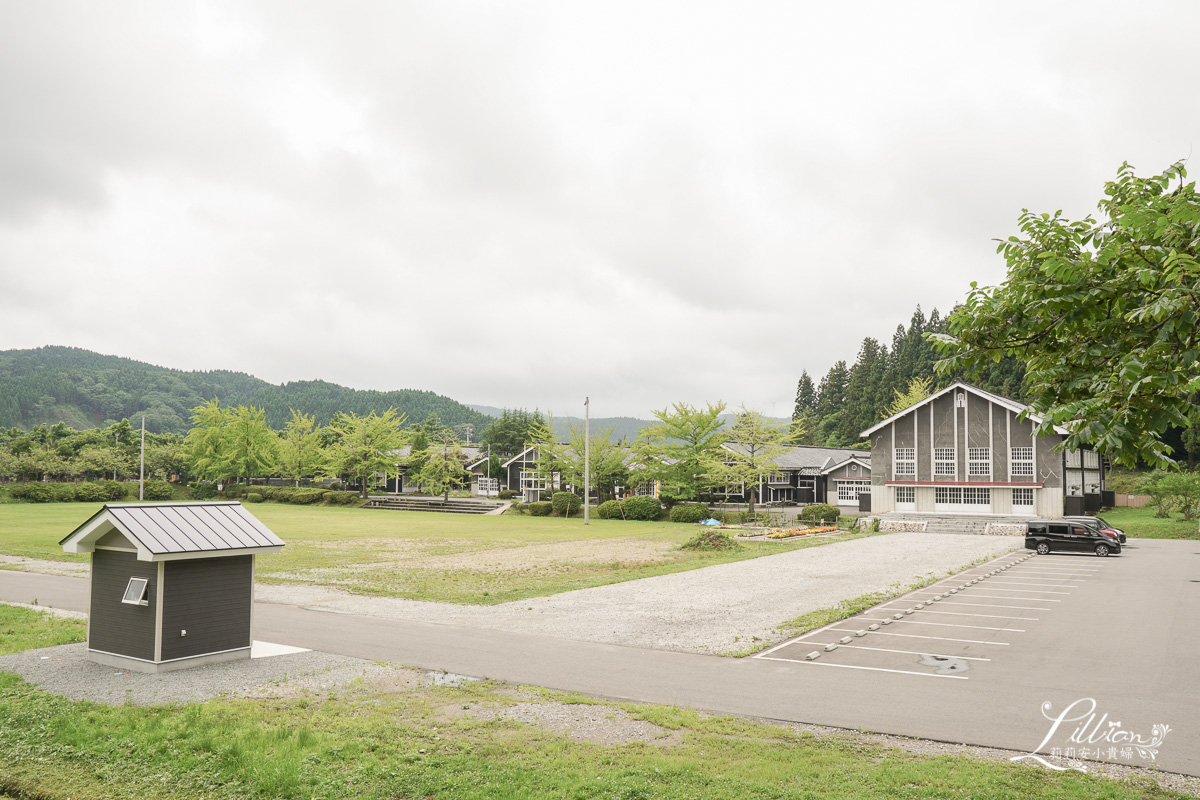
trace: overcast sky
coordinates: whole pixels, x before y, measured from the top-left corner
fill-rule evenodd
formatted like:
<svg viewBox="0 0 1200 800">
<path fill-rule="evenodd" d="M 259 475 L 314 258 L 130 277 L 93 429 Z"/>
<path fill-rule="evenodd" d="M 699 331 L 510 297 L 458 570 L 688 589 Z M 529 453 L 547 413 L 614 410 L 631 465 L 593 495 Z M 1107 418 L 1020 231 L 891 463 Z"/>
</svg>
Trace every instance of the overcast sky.
<svg viewBox="0 0 1200 800">
<path fill-rule="evenodd" d="M 864 335 L 886 342 L 917 305 L 946 311 L 964 297 L 972 280 L 994 285 L 1005 276 L 993 239 L 1014 234 L 1020 209 L 1088 214 L 1124 160 L 1148 175 L 1192 154 L 1200 139 L 1200 65 L 1195 56 L 1200 2 L 1150 2 L 633 2 L 75 2 L 0 0 L 0 350 L 66 344 L 180 369 L 233 369 L 277 383 L 318 378 L 362 389 L 427 389 L 464 402 L 580 414 L 586 394 L 594 416 L 641 415 L 674 402 L 726 402 L 786 416 L 802 369 L 818 381 L 836 360 L 853 362 Z"/>
</svg>

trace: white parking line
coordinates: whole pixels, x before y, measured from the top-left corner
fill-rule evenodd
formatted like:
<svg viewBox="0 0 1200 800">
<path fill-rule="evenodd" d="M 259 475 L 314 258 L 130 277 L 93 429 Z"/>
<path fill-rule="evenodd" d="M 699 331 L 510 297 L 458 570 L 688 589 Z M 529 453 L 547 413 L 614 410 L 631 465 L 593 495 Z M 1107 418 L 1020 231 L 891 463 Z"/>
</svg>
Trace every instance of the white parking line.
<svg viewBox="0 0 1200 800">
<path fill-rule="evenodd" d="M 1078 588 L 1082 586 L 1082 583 L 1045 583 L 1021 580 L 1002 580 L 994 579 L 989 581 L 989 585 L 1017 585 L 1055 586 L 1062 588 Z"/>
<path fill-rule="evenodd" d="M 1013 619 L 1033 621 L 1038 621 L 1038 619 L 1011 615 L 987 614 L 978 614 L 966 612 L 956 612 L 934 611 L 927 609 L 921 609 L 913 612 L 917 614 L 924 614 L 928 613 L 933 614 L 962 616 L 966 616 L 986 618 L 996 618 Z M 903 609 L 892 606 L 890 610 L 899 611 Z M 889 610 L 889 607 L 881 606 L 880 610 Z"/>
<path fill-rule="evenodd" d="M 947 658 L 957 658 L 965 660 L 985 661 L 986 662 L 991 661 L 991 658 L 959 656 L 936 653 L 931 653 L 924 651 L 913 651 L 894 649 L 869 647 L 860 645 L 846 645 L 838 644 L 838 649 L 854 649 L 906 654 L 929 655 Z M 810 642 L 811 646 L 823 647 L 828 643 Z"/>
<path fill-rule="evenodd" d="M 929 594 L 941 594 L 945 597 L 945 592 L 938 592 L 926 590 L 919 590 L 910 594 L 924 593 Z M 1029 600 L 1034 598 L 998 598 L 1000 599 Z M 953 601 L 945 600 L 937 601 L 945 605 L 947 603 L 954 604 Z M 1061 600 L 1051 599 L 1046 599 L 1043 601 L 1052 602 L 1061 602 Z M 1012 606 L 998 605 L 995 607 L 1024 608 Z M 1033 610 L 1051 610 L 1038 608 Z M 973 605 L 971 604 L 957 603 L 963 605 Z M 925 603 L 930 601 L 921 601 Z M 981 605 L 988 605 L 986 604 L 978 604 Z"/>
<path fill-rule="evenodd" d="M 944 675 L 933 673 L 900 670 L 830 663 L 826 662 L 788 659 L 767 657 L 767 660 L 787 661 L 792 663 L 841 668 L 857 669 L 871 671 L 877 671 L 902 674 L 919 675 L 928 677 L 939 678 L 961 679 L 966 680 L 968 676 L 950 675 Z"/>
<path fill-rule="evenodd" d="M 1072 594 L 1069 592 L 1060 592 L 1042 589 L 1036 590 L 1021 590 L 1006 587 L 1002 589 L 997 589 L 997 591 L 1011 591 L 1023 593 L 1061 594 L 1065 595 Z M 973 588 L 981 589 L 988 588 L 977 586 Z"/>
<path fill-rule="evenodd" d="M 1001 595 L 979 594 L 974 594 L 971 596 L 986 599 L 1002 599 L 1045 602 L 1062 602 L 1061 599 L 1038 597 L 1033 598 L 1027 597 L 1017 597 Z M 1003 590 L 997 589 L 997 591 L 1005 591 Z"/>
<path fill-rule="evenodd" d="M 886 619 L 890 619 L 894 623 L 922 624 L 935 626 L 1003 631 L 1026 632 L 1022 629 L 1015 629 L 1004 627 L 965 625 L 930 622 L 922 620 L 908 619 L 897 620 L 889 618 L 878 619 L 865 617 L 859 617 L 855 619 L 858 619 L 871 622 L 882 622 Z"/>
<path fill-rule="evenodd" d="M 1031 567 L 1023 567 L 1021 572 L 1043 573 L 1057 574 L 1080 575 L 1080 577 L 1094 577 L 1094 575 L 1082 575 L 1081 573 L 1089 572 L 1094 573 L 1100 571 L 1092 569 L 1076 569 L 1047 567 L 1043 568 Z"/>
<path fill-rule="evenodd" d="M 1001 604 L 979 603 L 967 603 L 944 600 L 939 602 L 939 606 L 950 605 L 971 606 L 995 608 L 1007 608 L 1025 610 L 1050 611 L 1054 609 L 1037 607 L 1014 606 Z M 1056 600 L 1053 602 L 1062 602 Z"/>
<path fill-rule="evenodd" d="M 875 636 L 894 636 L 906 638 L 917 638 L 931 640 L 950 641 L 970 643 L 988 644 L 1004 646 L 1009 646 L 1010 643 L 1004 642 L 999 642 L 961 639 L 945 637 L 926 636 L 878 631 L 874 631 L 869 634 Z M 857 629 L 846 629 L 831 628 L 827 629 L 851 633 L 856 633 Z"/>
</svg>

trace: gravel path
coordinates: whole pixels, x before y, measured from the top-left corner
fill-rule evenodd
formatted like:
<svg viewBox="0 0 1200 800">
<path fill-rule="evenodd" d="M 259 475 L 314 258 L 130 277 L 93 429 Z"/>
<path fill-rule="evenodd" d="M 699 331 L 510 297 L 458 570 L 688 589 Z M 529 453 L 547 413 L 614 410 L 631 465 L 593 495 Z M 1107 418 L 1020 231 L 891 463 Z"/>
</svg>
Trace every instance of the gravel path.
<svg viewBox="0 0 1200 800">
<path fill-rule="evenodd" d="M 482 627 L 562 638 L 695 653 L 720 654 L 744 650 L 763 641 L 780 641 L 785 637 L 774 629 L 788 619 L 869 593 L 901 588 L 958 570 L 975 561 L 1010 552 L 1024 543 L 1017 538 L 943 534 L 895 533 L 682 572 L 492 606 L 468 606 L 355 595 L 325 587 L 265 585 L 256 587 L 256 600 L 355 614 Z"/>
</svg>

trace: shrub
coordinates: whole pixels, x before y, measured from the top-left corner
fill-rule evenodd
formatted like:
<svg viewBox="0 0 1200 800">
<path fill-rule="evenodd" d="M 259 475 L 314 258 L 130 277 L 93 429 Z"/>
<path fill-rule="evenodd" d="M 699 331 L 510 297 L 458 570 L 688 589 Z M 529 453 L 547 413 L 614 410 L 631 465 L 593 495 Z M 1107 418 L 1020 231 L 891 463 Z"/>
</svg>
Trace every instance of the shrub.
<svg viewBox="0 0 1200 800">
<path fill-rule="evenodd" d="M 833 522 L 839 519 L 839 510 L 834 506 L 827 504 L 810 504 L 801 511 L 800 519 L 807 522 L 828 521 Z"/>
<path fill-rule="evenodd" d="M 209 500 L 214 498 L 217 493 L 217 484 L 209 482 L 196 482 L 189 484 L 189 486 L 192 498 L 198 500 Z"/>
<path fill-rule="evenodd" d="M 623 519 L 622 505 L 620 500 L 610 500 L 599 504 L 596 510 L 596 516 L 601 519 Z"/>
<path fill-rule="evenodd" d="M 286 502 L 289 502 L 293 504 L 304 505 L 319 503 L 328 490 L 322 489 L 301 489 L 292 493 Z"/>
<path fill-rule="evenodd" d="M 518 514 L 525 514 L 528 510 L 526 505 L 522 503 L 518 502 L 512 504 L 509 509 L 510 512 Z"/>
<path fill-rule="evenodd" d="M 174 491 L 172 485 L 166 481 L 158 480 L 146 480 L 143 485 L 142 490 L 143 498 L 147 500 L 163 501 L 172 499 L 174 495 Z"/>
<path fill-rule="evenodd" d="M 37 503 L 53 502 L 55 498 L 55 491 L 52 485 L 41 482 L 18 483 L 10 488 L 10 495 L 15 498 Z"/>
<path fill-rule="evenodd" d="M 264 498 L 262 494 L 257 492 L 247 492 L 243 501 L 251 503 L 259 503 L 263 502 Z"/>
<path fill-rule="evenodd" d="M 86 482 L 77 485 L 75 488 L 75 500 L 82 502 L 103 502 L 107 500 L 107 488 L 101 484 L 93 482 Z"/>
<path fill-rule="evenodd" d="M 117 501 L 127 498 L 129 491 L 129 484 L 119 481 L 107 480 L 100 482 L 106 489 L 106 499 L 109 501 Z"/>
<path fill-rule="evenodd" d="M 658 519 L 662 512 L 662 507 L 658 499 L 650 496 L 630 497 L 623 501 L 625 517 L 632 520 L 650 521 Z"/>
<path fill-rule="evenodd" d="M 247 486 L 235 483 L 224 483 L 220 493 L 224 499 L 235 499 L 243 497 L 249 490 Z"/>
<path fill-rule="evenodd" d="M 681 550 L 714 551 L 740 549 L 740 545 L 724 534 L 714 530 L 706 530 L 698 534 L 687 542 L 679 546 Z"/>
<path fill-rule="evenodd" d="M 550 516 L 553 510 L 553 503 L 544 501 L 542 502 L 535 502 L 527 505 L 528 511 L 531 516 Z"/>
<path fill-rule="evenodd" d="M 499 491 L 497 497 L 501 500 L 509 500 L 513 499 L 517 497 L 519 493 L 515 491 L 506 489 Z"/>
<path fill-rule="evenodd" d="M 557 492 L 553 494 L 551 503 L 555 515 L 564 516 L 568 517 L 573 513 L 577 512 L 581 507 L 581 499 L 573 493 L 569 492 Z"/>
<path fill-rule="evenodd" d="M 325 493 L 324 499 L 326 503 L 333 505 L 351 505 L 357 502 L 359 498 L 357 493 L 350 491 L 330 491 Z"/>
<path fill-rule="evenodd" d="M 669 510 L 669 518 L 671 522 L 680 523 L 698 523 L 709 517 L 709 510 L 706 505 L 697 503 L 686 503 L 676 505 Z"/>
</svg>

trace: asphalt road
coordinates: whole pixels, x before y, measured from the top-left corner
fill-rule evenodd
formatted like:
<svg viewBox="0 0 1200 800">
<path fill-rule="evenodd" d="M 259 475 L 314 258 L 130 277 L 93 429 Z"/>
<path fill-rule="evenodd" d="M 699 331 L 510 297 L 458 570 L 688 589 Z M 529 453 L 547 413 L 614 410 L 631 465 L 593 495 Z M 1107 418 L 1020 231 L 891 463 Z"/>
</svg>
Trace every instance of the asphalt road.
<svg viewBox="0 0 1200 800">
<path fill-rule="evenodd" d="M 255 639 L 407 665 L 635 701 L 673 704 L 716 712 L 835 726 L 1031 752 L 1046 739 L 1055 718 L 1067 709 L 1080 719 L 1062 721 L 1040 752 L 1067 748 L 1118 749 L 1100 759 L 1200 776 L 1200 646 L 1195 627 L 1200 614 L 1200 542 L 1133 539 L 1120 557 L 1060 555 L 1032 558 L 955 594 L 957 601 L 1001 604 L 1000 593 L 1029 600 L 1003 602 L 1053 610 L 1019 612 L 1036 620 L 1000 622 L 997 631 L 963 633 L 962 638 L 1003 644 L 971 644 L 948 655 L 974 654 L 970 669 L 952 679 L 934 675 L 936 667 L 919 665 L 916 655 L 881 654 L 885 661 L 868 662 L 848 649 L 823 654 L 817 661 L 862 666 L 881 665 L 890 671 L 822 667 L 801 660 L 735 659 L 586 642 L 460 626 L 338 614 L 278 604 L 255 604 Z M 86 611 L 85 582 L 79 579 L 0 571 L 0 599 Z M 1130 746 L 1132 736 L 1151 741 L 1155 725 L 1169 726 L 1153 756 Z M 838 626 L 857 630 L 886 614 L 875 609 Z M 967 572 L 977 576 L 1018 559 L 1020 552 Z M 889 641 L 879 648 L 902 649 L 876 632 L 859 638 L 854 644 Z M 932 652 L 965 644 L 934 641 Z"/>
</svg>

